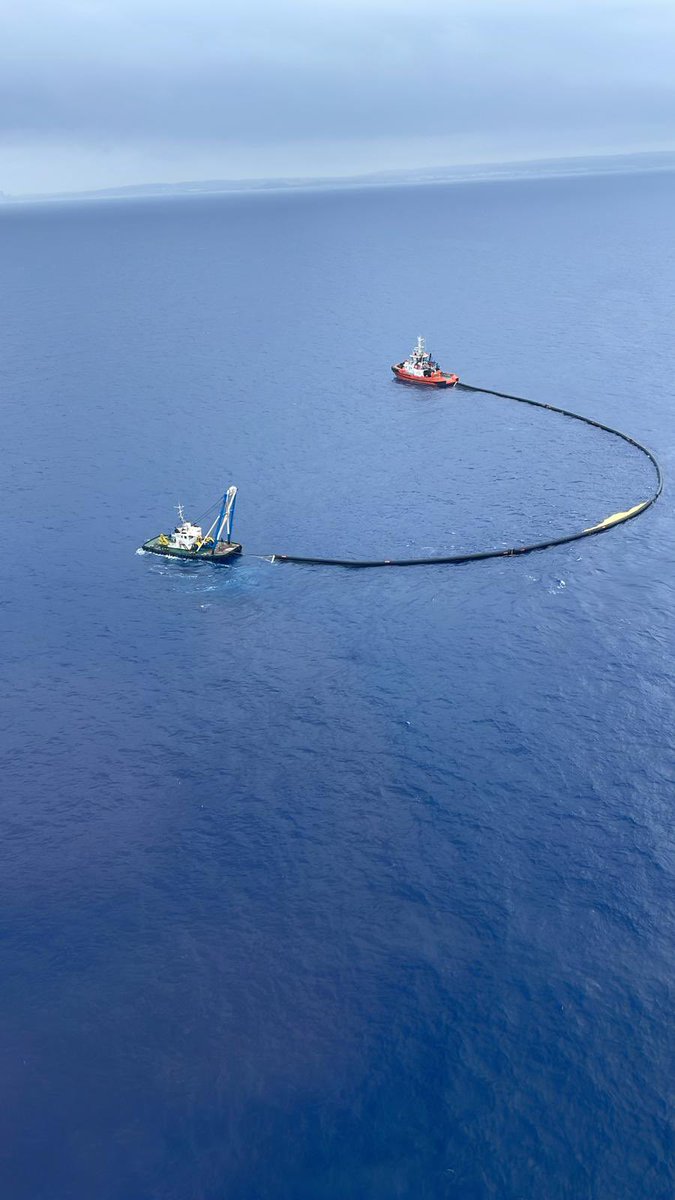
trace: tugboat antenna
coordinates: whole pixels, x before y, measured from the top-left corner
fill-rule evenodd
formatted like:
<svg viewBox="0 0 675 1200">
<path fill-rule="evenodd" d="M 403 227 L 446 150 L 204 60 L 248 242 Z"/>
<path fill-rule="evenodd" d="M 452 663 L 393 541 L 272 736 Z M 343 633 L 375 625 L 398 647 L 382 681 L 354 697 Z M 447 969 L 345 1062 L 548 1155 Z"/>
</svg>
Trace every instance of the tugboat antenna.
<svg viewBox="0 0 675 1200">
<path fill-rule="evenodd" d="M 179 503 L 176 508 L 178 515 L 179 523 L 184 523 L 184 506 Z"/>
</svg>

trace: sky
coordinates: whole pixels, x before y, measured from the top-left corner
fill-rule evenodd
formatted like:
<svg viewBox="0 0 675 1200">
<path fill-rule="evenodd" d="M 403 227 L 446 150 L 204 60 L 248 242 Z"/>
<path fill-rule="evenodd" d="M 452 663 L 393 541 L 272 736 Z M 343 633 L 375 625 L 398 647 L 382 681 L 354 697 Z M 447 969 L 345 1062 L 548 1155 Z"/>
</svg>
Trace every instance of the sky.
<svg viewBox="0 0 675 1200">
<path fill-rule="evenodd" d="M 0 0 L 0 193 L 17 194 L 84 190 L 154 182 L 349 175 L 378 171 L 634 151 L 675 150 L 675 0 L 212 0 Z"/>
</svg>

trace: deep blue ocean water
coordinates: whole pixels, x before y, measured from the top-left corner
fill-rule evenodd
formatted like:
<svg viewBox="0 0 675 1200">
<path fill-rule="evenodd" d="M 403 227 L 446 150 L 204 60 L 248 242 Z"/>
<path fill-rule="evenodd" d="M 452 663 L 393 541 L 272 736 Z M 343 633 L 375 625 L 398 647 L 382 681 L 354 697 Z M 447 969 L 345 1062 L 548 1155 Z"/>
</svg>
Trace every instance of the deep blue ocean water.
<svg viewBox="0 0 675 1200">
<path fill-rule="evenodd" d="M 252 556 L 225 570 L 136 555 L 140 542 L 173 524 L 177 501 L 198 516 L 231 481 L 240 487 L 236 533 L 248 551 L 398 557 L 512 544 L 589 525 L 651 493 L 651 467 L 630 447 L 572 421 L 487 397 L 409 389 L 389 375 L 421 332 L 443 364 L 470 382 L 573 407 L 649 442 L 671 474 L 674 466 L 673 325 L 675 318 L 675 174 L 317 193 L 14 206 L 0 210 L 0 373 L 5 530 L 2 563 L 2 838 L 0 842 L 0 1195 L 7 1200 L 663 1200 L 673 1195 L 674 721 L 674 545 L 670 487 L 647 515 L 603 536 L 543 554 L 469 566 L 357 572 L 275 564 Z"/>
</svg>

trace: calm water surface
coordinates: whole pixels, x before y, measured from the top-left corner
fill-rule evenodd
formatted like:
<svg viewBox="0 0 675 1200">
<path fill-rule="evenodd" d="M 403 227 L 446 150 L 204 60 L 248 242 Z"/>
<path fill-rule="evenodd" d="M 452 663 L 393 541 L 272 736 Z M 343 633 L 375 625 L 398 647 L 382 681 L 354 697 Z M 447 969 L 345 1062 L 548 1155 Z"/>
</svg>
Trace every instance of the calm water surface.
<svg viewBox="0 0 675 1200">
<path fill-rule="evenodd" d="M 587 525 L 650 494 L 650 466 L 626 445 L 564 419 L 485 397 L 409 390 L 388 373 L 422 331 L 444 367 L 478 383 L 576 408 L 635 434 L 675 468 L 672 337 L 675 314 L 675 174 L 327 193 L 8 207 L 0 211 L 0 343 L 5 523 L 2 577 L 3 835 L 0 845 L 0 1194 L 8 1200 L 609 1200 L 673 1196 L 674 717 L 674 550 L 670 490 L 646 516 L 603 537 L 529 558 L 464 567 L 357 573 L 273 564 L 252 556 L 222 571 L 135 554 L 138 544 L 171 524 L 178 500 L 196 517 L 230 481 L 240 486 L 237 534 L 249 551 L 399 556 L 512 544 Z"/>
</svg>

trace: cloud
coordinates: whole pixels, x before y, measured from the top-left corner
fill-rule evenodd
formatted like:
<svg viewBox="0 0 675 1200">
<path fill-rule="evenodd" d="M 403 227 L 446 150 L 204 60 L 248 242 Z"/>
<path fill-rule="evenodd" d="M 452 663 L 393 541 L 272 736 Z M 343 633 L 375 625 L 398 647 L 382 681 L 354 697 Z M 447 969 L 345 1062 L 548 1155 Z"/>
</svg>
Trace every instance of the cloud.
<svg viewBox="0 0 675 1200">
<path fill-rule="evenodd" d="M 53 142 L 122 162 L 126 146 L 131 162 L 145 146 L 178 163 L 183 145 L 185 166 L 195 160 L 195 144 L 218 157 L 231 147 L 231 163 L 244 162 L 256 146 L 272 162 L 274 146 L 398 142 L 409 149 L 419 135 L 462 147 L 478 161 L 482 148 L 502 144 L 507 158 L 518 148 L 549 146 L 552 154 L 602 145 L 612 149 L 669 144 L 675 139 L 675 90 L 671 71 L 675 48 L 675 6 L 666 0 L 625 3 L 613 0 L 422 0 L 415 6 L 401 0 L 250 0 L 191 0 L 0 0 L 0 136 L 16 157 L 17 147 Z"/>
</svg>

